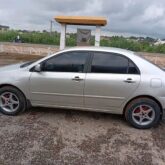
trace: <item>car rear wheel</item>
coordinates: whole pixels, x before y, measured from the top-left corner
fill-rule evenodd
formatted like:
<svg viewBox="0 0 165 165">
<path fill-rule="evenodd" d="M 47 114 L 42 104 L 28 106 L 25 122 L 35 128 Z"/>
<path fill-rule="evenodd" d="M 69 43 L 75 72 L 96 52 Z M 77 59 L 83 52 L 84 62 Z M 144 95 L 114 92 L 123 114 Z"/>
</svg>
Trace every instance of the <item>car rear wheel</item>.
<svg viewBox="0 0 165 165">
<path fill-rule="evenodd" d="M 125 113 L 125 117 L 128 122 L 133 126 L 136 128 L 143 129 L 151 128 L 151 127 L 155 126 L 159 123 L 161 114 L 161 110 L 158 104 L 153 100 L 149 98 L 139 98 L 130 102 L 126 108 Z"/>
<path fill-rule="evenodd" d="M 22 111 L 26 109 L 26 100 L 23 94 L 17 89 L 13 87 L 8 86 L 0 88 L 0 110 L 3 114 L 10 115 L 16 115 Z"/>
</svg>

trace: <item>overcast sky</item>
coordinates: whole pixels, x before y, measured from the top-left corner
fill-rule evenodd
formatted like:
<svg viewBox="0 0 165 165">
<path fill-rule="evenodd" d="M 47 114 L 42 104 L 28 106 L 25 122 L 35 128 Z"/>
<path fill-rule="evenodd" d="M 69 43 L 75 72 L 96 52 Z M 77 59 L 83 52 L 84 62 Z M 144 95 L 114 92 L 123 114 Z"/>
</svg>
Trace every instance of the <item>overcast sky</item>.
<svg viewBox="0 0 165 165">
<path fill-rule="evenodd" d="M 21 29 L 38 30 L 49 29 L 49 20 L 53 19 L 57 15 L 76 15 L 99 16 L 104 16 L 107 18 L 108 22 L 106 29 L 112 32 L 123 33 L 127 33 L 143 35 L 165 38 L 165 0 L 85 0 L 24 0 L 0 0 L 0 24 L 4 25 L 8 25 L 12 28 L 17 29 Z M 59 26 L 56 22 L 54 25 L 54 30 L 59 28 Z"/>
</svg>

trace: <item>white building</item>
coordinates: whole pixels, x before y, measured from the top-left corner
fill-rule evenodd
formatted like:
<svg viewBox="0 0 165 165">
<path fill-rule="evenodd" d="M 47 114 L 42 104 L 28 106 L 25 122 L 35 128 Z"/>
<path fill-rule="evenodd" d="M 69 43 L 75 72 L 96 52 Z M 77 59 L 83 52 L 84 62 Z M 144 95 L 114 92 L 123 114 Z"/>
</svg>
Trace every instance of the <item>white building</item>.
<svg viewBox="0 0 165 165">
<path fill-rule="evenodd" d="M 165 41 L 163 41 L 160 39 L 158 39 L 157 42 L 154 43 L 154 45 L 160 45 L 165 44 Z"/>
<path fill-rule="evenodd" d="M 0 25 L 0 31 L 5 31 L 9 30 L 9 26 L 6 26 Z"/>
</svg>

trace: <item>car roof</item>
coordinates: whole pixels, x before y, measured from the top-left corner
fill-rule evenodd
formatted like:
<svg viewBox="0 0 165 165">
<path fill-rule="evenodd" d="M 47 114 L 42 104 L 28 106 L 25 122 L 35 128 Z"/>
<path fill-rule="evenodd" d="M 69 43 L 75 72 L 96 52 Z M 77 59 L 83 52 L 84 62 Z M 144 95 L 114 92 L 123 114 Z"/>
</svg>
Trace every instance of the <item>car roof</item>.
<svg viewBox="0 0 165 165">
<path fill-rule="evenodd" d="M 77 51 L 75 50 L 79 51 L 83 50 L 81 51 L 101 51 L 105 52 L 103 51 L 108 52 L 113 52 L 116 53 L 114 52 L 124 54 L 130 53 L 128 54 L 134 54 L 134 52 L 129 50 L 119 48 L 111 47 L 101 47 L 87 46 L 84 47 L 85 46 L 80 47 L 75 47 L 66 49 L 63 51 Z"/>
</svg>

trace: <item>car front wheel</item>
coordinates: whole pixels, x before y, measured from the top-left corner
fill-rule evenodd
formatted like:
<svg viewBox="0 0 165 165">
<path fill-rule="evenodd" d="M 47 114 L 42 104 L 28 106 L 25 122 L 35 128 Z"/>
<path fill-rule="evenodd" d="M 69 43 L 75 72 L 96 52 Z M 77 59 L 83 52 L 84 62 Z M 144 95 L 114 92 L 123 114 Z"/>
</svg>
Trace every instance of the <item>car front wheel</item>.
<svg viewBox="0 0 165 165">
<path fill-rule="evenodd" d="M 26 109 L 26 100 L 23 94 L 17 89 L 13 87 L 8 86 L 0 88 L 0 110 L 3 114 L 10 115 L 16 115 L 22 111 Z"/>
<path fill-rule="evenodd" d="M 161 114 L 161 110 L 158 104 L 153 100 L 149 98 L 139 98 L 130 102 L 126 108 L 125 115 L 126 120 L 133 126 L 136 128 L 143 129 L 151 128 L 151 127 L 155 126 L 159 123 Z"/>
</svg>

